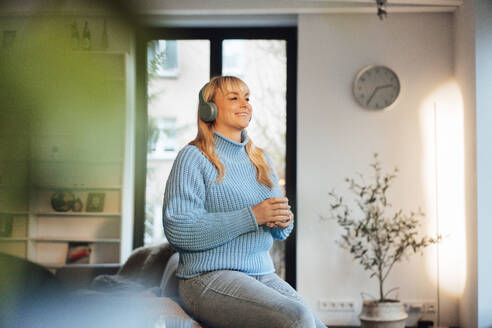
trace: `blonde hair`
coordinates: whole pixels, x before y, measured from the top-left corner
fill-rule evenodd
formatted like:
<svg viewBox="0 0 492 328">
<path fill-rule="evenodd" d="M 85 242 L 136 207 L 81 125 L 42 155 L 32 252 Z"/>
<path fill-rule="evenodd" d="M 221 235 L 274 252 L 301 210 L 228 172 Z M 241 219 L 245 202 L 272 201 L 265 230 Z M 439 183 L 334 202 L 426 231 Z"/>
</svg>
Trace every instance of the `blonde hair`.
<svg viewBox="0 0 492 328">
<path fill-rule="evenodd" d="M 188 144 L 193 145 L 200 149 L 216 168 L 218 172 L 217 182 L 221 182 L 225 175 L 225 168 L 223 164 L 220 160 L 215 150 L 214 133 L 214 122 L 206 122 L 201 119 L 198 111 L 198 130 L 196 138 Z M 270 166 L 264 155 L 263 149 L 255 146 L 249 137 L 248 142 L 245 147 L 247 155 L 256 168 L 257 173 L 256 177 L 258 182 L 267 186 L 272 190 L 274 185 L 270 177 Z M 223 94 L 235 88 L 247 87 L 246 83 L 237 77 L 231 76 L 215 76 L 206 85 L 203 91 L 204 100 L 208 102 L 213 102 L 215 95 L 219 88 Z"/>
</svg>

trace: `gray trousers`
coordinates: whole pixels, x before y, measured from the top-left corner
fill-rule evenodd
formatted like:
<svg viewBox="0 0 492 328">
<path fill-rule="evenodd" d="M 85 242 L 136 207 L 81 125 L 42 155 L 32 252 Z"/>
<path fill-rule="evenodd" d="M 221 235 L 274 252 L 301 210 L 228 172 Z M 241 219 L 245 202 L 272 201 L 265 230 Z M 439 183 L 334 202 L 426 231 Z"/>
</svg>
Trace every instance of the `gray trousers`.
<svg viewBox="0 0 492 328">
<path fill-rule="evenodd" d="M 309 328 L 324 328 L 325 326 L 315 315 L 292 287 L 275 274 L 271 274 L 256 276 L 252 276 L 236 271 L 220 270 L 206 273 L 190 279 L 179 279 L 179 291 L 180 297 L 187 311 L 197 320 L 210 327 L 217 328 L 292 328 L 296 327 Z"/>
</svg>

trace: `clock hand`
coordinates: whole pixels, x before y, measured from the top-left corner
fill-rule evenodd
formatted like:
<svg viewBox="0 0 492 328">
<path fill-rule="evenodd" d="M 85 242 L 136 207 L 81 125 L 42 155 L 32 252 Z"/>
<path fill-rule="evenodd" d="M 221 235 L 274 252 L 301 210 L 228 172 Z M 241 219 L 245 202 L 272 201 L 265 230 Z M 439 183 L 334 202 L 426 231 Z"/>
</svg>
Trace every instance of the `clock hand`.
<svg viewBox="0 0 492 328">
<path fill-rule="evenodd" d="M 366 105 L 369 105 L 370 102 L 374 96 L 378 89 L 378 87 L 376 87 L 369 98 L 366 103 Z"/>
<path fill-rule="evenodd" d="M 366 103 L 366 105 L 369 105 L 370 102 L 378 90 L 390 87 L 392 87 L 392 85 L 390 84 L 385 84 L 387 85 L 378 86 L 376 87 L 370 97 Z"/>
</svg>

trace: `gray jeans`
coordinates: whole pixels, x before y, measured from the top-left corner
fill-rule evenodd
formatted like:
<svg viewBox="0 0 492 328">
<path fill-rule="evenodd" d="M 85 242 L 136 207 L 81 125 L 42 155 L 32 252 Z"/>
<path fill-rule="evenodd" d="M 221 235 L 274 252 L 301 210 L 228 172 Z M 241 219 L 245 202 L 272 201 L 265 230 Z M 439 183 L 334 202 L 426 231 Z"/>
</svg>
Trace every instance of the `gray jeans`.
<svg viewBox="0 0 492 328">
<path fill-rule="evenodd" d="M 236 271 L 220 270 L 206 273 L 193 278 L 179 281 L 179 291 L 180 297 L 187 311 L 197 320 L 210 327 L 217 328 L 249 327 L 254 328 L 291 328 L 295 327 L 310 328 L 321 328 L 325 326 L 308 307 L 294 289 L 275 274 L 252 276 Z"/>
</svg>

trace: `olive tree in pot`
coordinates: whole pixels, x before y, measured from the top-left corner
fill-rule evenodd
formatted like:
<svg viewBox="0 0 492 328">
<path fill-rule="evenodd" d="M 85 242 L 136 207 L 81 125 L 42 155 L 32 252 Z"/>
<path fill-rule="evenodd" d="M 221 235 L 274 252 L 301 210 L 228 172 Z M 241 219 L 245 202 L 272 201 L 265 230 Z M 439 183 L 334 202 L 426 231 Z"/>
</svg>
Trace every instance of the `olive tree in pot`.
<svg viewBox="0 0 492 328">
<path fill-rule="evenodd" d="M 406 215 L 401 209 L 389 214 L 391 206 L 387 197 L 387 192 L 398 172 L 397 168 L 391 173 L 383 172 L 377 154 L 374 154 L 374 162 L 371 166 L 375 172 L 371 182 L 367 182 L 361 173 L 357 179 L 347 177 L 348 189 L 353 196 L 354 204 L 358 209 L 357 213 L 348 205 L 342 197 L 333 192 L 329 193 L 333 200 L 331 204 L 331 218 L 335 219 L 343 230 L 342 239 L 337 241 L 339 245 L 348 250 L 352 255 L 354 260 L 360 263 L 366 271 L 370 272 L 370 278 L 376 277 L 379 284 L 379 299 L 371 300 L 364 300 L 362 310 L 359 316 L 362 327 L 376 327 L 380 328 L 403 327 L 408 316 L 400 300 L 386 298 L 384 283 L 395 264 L 413 253 L 423 253 L 424 248 L 441 240 L 441 235 L 437 235 L 433 238 L 426 236 L 419 236 L 419 219 L 425 216 L 421 210 Z"/>
</svg>

